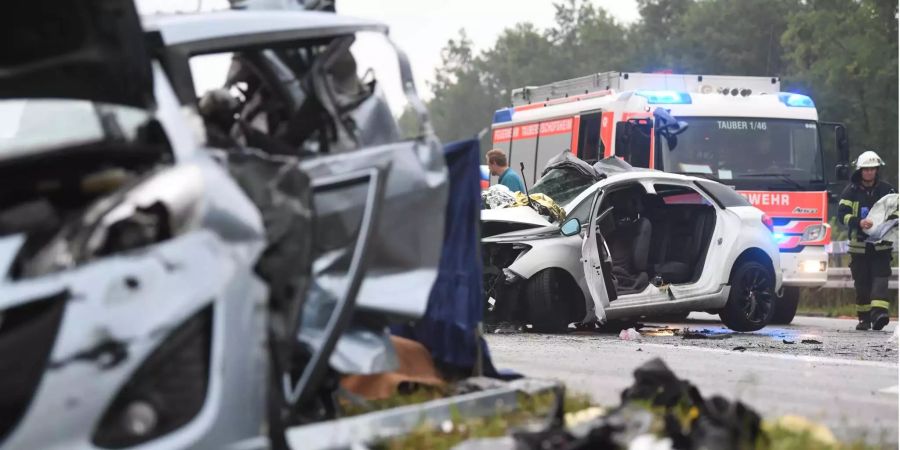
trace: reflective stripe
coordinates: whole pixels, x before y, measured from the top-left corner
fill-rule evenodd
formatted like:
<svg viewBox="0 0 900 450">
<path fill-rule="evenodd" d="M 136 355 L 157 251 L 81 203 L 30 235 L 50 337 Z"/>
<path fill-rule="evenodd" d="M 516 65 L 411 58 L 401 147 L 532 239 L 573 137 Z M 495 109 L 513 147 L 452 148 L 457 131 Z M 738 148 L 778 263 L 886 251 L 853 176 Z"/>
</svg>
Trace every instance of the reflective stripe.
<svg viewBox="0 0 900 450">
<path fill-rule="evenodd" d="M 871 307 L 874 308 L 878 308 L 889 309 L 891 304 L 887 301 L 883 300 L 872 300 L 871 303 Z"/>
<path fill-rule="evenodd" d="M 863 247 L 864 248 L 853 247 L 849 247 L 848 249 L 848 253 L 859 254 L 865 254 L 867 250 Z"/>
<path fill-rule="evenodd" d="M 853 206 L 853 202 L 849 200 L 845 199 L 841 199 L 839 202 L 840 205 L 845 205 L 852 208 Z"/>
<path fill-rule="evenodd" d="M 866 242 L 858 241 L 849 241 L 848 244 L 848 246 L 853 247 L 858 247 L 865 248 L 866 244 Z"/>
<path fill-rule="evenodd" d="M 851 219 L 853 216 L 853 214 L 846 214 L 843 219 L 843 220 L 844 225 L 849 225 L 850 218 Z"/>
<path fill-rule="evenodd" d="M 888 250 L 893 249 L 893 245 L 891 245 L 879 244 L 874 247 L 875 251 L 884 251 Z"/>
<path fill-rule="evenodd" d="M 872 306 L 870 305 L 857 305 L 857 312 L 868 312 L 871 310 Z"/>
</svg>

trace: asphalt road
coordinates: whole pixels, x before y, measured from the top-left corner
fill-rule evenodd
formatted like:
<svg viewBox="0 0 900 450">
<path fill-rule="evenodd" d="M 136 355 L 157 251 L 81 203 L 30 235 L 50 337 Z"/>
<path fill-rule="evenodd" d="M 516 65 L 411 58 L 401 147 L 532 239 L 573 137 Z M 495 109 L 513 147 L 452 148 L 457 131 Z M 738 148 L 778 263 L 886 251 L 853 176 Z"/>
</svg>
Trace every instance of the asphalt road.
<svg viewBox="0 0 900 450">
<path fill-rule="evenodd" d="M 600 404 L 611 406 L 619 404 L 619 393 L 633 382 L 633 369 L 654 358 L 662 358 L 677 375 L 694 383 L 705 397 L 715 394 L 743 401 L 765 416 L 771 418 L 787 415 L 799 415 L 824 423 L 842 440 L 853 441 L 861 439 L 890 448 L 898 448 L 898 339 L 892 334 L 896 325 L 892 322 L 885 331 L 855 332 L 856 320 L 798 317 L 791 326 L 768 327 L 756 333 L 731 333 L 713 316 L 694 312 L 686 322 L 664 324 L 679 329 L 690 328 L 710 338 L 686 339 L 680 336 L 644 336 L 638 341 L 622 341 L 616 332 L 581 332 L 564 335 L 546 335 L 526 333 L 488 335 L 488 341 L 495 366 L 520 371 L 530 377 L 558 379 L 566 383 L 568 390 L 590 394 Z M 644 327 L 645 332 L 655 328 Z"/>
</svg>

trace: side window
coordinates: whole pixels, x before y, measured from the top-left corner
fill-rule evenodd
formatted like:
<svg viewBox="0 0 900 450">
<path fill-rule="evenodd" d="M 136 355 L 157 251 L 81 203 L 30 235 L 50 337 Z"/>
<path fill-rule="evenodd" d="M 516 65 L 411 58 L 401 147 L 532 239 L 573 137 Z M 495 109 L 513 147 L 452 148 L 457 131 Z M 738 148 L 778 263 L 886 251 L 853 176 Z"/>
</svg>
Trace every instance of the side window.
<svg viewBox="0 0 900 450">
<path fill-rule="evenodd" d="M 582 200 L 568 215 L 567 218 L 578 218 L 581 223 L 584 224 L 589 220 L 590 212 L 590 208 L 594 199 L 594 195 L 589 195 Z"/>
<path fill-rule="evenodd" d="M 711 206 L 711 203 L 697 191 L 689 187 L 677 185 L 672 185 L 658 184 L 654 186 L 657 192 L 658 196 L 662 198 L 666 205 L 702 205 Z"/>
</svg>

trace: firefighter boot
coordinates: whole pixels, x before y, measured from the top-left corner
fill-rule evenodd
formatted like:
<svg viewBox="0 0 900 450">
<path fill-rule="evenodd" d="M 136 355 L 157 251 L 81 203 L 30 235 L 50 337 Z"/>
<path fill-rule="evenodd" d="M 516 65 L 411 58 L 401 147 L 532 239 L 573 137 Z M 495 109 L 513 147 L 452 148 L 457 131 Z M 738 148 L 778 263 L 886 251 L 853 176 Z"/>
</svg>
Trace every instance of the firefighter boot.
<svg viewBox="0 0 900 450">
<path fill-rule="evenodd" d="M 872 325 L 870 321 L 866 319 L 867 320 L 860 319 L 855 329 L 859 331 L 866 331 L 870 329 Z"/>
<path fill-rule="evenodd" d="M 873 307 L 870 314 L 871 314 L 872 328 L 875 330 L 882 330 L 889 322 L 889 311 L 886 304 L 885 307 L 875 306 L 877 300 L 873 302 Z"/>
</svg>

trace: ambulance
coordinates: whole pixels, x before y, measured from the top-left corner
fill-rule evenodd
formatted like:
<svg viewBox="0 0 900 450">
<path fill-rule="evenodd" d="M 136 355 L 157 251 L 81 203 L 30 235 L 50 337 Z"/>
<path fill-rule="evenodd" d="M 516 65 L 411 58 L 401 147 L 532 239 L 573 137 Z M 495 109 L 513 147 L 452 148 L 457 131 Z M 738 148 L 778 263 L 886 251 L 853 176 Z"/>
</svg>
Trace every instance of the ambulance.
<svg viewBox="0 0 900 450">
<path fill-rule="evenodd" d="M 820 122 L 813 100 L 805 95 L 781 91 L 780 78 L 772 77 L 605 72 L 546 85 L 517 88 L 511 92 L 512 106 L 495 111 L 491 128 L 493 147 L 506 150 L 512 168 L 524 166 L 524 178 L 528 187 L 537 181 L 546 162 L 566 149 L 589 164 L 614 154 L 634 166 L 709 178 L 734 188 L 753 205 L 764 211 L 779 247 L 785 288 L 774 323 L 789 323 L 793 318 L 799 298 L 799 288 L 823 286 L 827 280 L 828 260 L 825 247 L 831 240 L 831 229 L 827 222 L 827 185 L 822 140 L 834 139 L 839 162 L 835 170 L 835 179 L 847 179 L 849 171 L 849 147 L 844 125 Z M 661 107 L 689 127 L 676 137 L 658 132 L 652 111 Z"/>
</svg>

